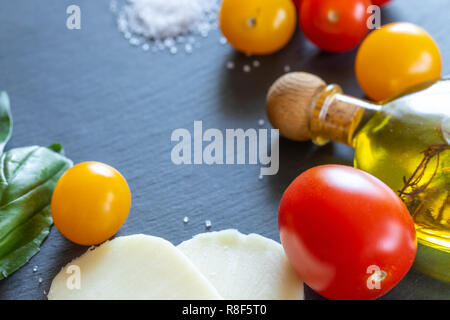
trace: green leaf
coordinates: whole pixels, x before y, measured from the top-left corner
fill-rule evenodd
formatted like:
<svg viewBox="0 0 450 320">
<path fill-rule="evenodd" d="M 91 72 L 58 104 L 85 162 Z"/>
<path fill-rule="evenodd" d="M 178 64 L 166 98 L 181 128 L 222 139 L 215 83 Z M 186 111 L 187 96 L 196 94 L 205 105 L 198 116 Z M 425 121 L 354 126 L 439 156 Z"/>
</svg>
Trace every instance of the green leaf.
<svg viewBox="0 0 450 320">
<path fill-rule="evenodd" d="M 6 92 L 0 92 L 0 154 L 2 153 L 4 148 L 6 144 L 9 140 L 11 136 L 12 132 L 12 119 L 11 115 L 10 108 L 9 98 Z"/>
<path fill-rule="evenodd" d="M 64 150 L 61 144 L 57 143 L 55 143 L 50 145 L 46 148 L 48 148 L 53 151 L 62 155 L 65 155 Z"/>
<path fill-rule="evenodd" d="M 50 211 L 50 203 L 53 190 L 59 178 L 72 165 L 72 161 L 46 147 L 33 146 L 13 149 L 1 155 L 0 160 L 0 280 L 14 272 L 27 262 L 33 255 L 37 253 L 42 242 L 48 234 L 52 221 Z"/>
</svg>

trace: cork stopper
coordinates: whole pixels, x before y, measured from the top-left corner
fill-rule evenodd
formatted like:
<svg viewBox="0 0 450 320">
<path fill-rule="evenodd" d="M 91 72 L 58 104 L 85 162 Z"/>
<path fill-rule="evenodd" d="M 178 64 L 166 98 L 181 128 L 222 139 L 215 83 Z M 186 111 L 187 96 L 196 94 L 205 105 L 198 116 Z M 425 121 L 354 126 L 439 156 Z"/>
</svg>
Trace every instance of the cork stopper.
<svg viewBox="0 0 450 320">
<path fill-rule="evenodd" d="M 310 128 L 310 115 L 315 102 L 326 86 L 326 83 L 320 78 L 312 74 L 301 72 L 293 72 L 282 76 L 273 84 L 269 90 L 267 97 L 267 113 L 270 121 L 273 126 L 280 130 L 281 135 L 287 138 L 298 141 L 308 140 L 312 138 L 312 134 Z"/>
</svg>

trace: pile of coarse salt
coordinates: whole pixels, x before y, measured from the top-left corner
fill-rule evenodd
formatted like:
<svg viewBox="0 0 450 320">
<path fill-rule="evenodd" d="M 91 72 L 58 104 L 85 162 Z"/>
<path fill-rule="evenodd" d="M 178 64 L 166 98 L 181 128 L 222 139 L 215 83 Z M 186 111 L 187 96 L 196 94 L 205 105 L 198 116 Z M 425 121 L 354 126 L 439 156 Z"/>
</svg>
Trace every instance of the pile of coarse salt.
<svg viewBox="0 0 450 320">
<path fill-rule="evenodd" d="M 142 50 L 149 50 L 152 43 L 152 51 L 159 51 L 167 48 L 173 55 L 177 52 L 179 46 L 183 46 L 186 53 L 191 53 L 193 49 L 193 44 L 195 40 L 191 35 L 200 35 L 205 38 L 212 29 L 217 29 L 217 14 L 219 6 L 218 0 L 129 0 L 118 10 L 116 0 L 112 0 L 110 4 L 111 10 L 117 13 L 117 20 L 119 31 L 123 33 L 125 37 L 134 46 L 142 45 Z M 190 34 L 189 38 L 184 37 Z"/>
</svg>

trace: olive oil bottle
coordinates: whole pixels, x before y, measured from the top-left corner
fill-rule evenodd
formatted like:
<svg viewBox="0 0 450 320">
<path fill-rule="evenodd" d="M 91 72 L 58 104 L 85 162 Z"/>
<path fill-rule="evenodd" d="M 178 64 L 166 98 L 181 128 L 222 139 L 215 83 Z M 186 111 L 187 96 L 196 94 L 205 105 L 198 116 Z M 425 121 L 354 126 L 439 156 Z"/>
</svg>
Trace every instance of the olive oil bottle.
<svg viewBox="0 0 450 320">
<path fill-rule="evenodd" d="M 304 140 L 311 139 L 320 146 L 330 140 L 346 144 L 355 148 L 354 166 L 375 175 L 392 188 L 406 204 L 415 222 L 419 246 L 415 264 L 416 268 L 436 278 L 450 282 L 450 79 L 444 79 L 428 82 L 412 88 L 389 100 L 376 104 L 342 94 L 341 88 L 336 84 L 327 85 L 318 77 L 305 73 L 290 73 L 278 79 L 270 89 L 267 100 L 267 110 L 270 121 L 285 137 L 295 140 Z"/>
</svg>

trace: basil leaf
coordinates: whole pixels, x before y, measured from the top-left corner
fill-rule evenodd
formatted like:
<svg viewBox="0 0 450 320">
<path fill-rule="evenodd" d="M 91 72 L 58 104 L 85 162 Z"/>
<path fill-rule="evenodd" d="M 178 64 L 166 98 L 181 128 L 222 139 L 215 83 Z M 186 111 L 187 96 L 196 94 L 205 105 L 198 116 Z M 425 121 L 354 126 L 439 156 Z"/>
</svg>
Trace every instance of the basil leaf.
<svg viewBox="0 0 450 320">
<path fill-rule="evenodd" d="M 62 155 L 65 155 L 64 150 L 61 144 L 57 143 L 55 143 L 50 145 L 46 148 L 48 148 L 53 151 Z"/>
<path fill-rule="evenodd" d="M 0 280 L 17 270 L 39 251 L 39 247 L 48 234 L 52 221 L 50 211 L 50 203 L 53 190 L 59 178 L 72 165 L 72 161 L 46 147 L 31 146 L 13 149 L 1 155 L 0 160 Z"/>
<path fill-rule="evenodd" d="M 6 92 L 0 92 L 0 154 L 2 153 L 4 148 L 6 144 L 9 140 L 11 136 L 12 132 L 12 119 L 10 109 L 10 105 L 8 96 Z"/>
</svg>

